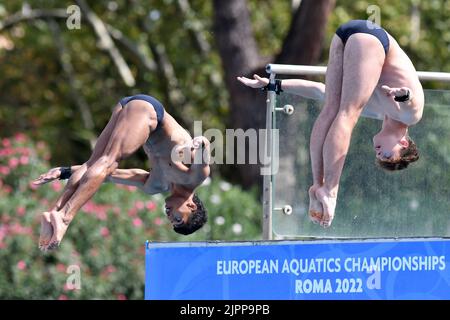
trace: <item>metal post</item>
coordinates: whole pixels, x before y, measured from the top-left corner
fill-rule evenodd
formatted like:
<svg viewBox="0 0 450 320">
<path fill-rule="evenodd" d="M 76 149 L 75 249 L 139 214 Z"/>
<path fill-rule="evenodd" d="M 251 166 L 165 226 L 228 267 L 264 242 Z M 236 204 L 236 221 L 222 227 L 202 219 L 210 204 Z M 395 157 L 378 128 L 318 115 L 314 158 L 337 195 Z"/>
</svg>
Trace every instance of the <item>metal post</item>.
<svg viewBox="0 0 450 320">
<path fill-rule="evenodd" d="M 273 113 L 275 108 L 276 102 L 276 94 L 274 91 L 268 90 L 266 104 L 267 104 L 266 117 L 266 126 L 265 147 L 266 149 L 264 154 L 269 156 L 270 162 L 270 174 L 265 174 L 263 178 L 263 240 L 272 240 L 273 235 L 272 228 L 272 179 L 273 177 L 272 172 L 273 150 L 273 141 L 272 137 L 273 121 Z M 271 84 L 275 84 L 275 73 L 271 73 L 269 78 Z"/>
</svg>

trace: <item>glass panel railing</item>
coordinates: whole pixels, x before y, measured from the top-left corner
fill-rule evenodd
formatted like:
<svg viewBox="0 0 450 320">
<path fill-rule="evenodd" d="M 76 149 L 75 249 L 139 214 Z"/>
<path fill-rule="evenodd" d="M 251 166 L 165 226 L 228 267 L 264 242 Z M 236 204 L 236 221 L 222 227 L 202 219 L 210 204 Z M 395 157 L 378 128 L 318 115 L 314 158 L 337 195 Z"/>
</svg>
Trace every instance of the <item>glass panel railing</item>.
<svg viewBox="0 0 450 320">
<path fill-rule="evenodd" d="M 309 149 L 309 138 L 312 127 L 322 106 L 322 102 L 305 99 L 301 97 L 287 94 L 277 95 L 277 109 L 289 104 L 294 106 L 295 112 L 291 115 L 276 111 L 274 123 L 279 130 L 279 143 L 273 147 L 279 152 L 279 168 L 273 179 L 273 208 L 281 208 L 286 205 L 292 206 L 292 214 L 288 215 L 279 210 L 273 210 L 273 230 L 276 235 L 284 237 L 355 238 L 428 237 L 450 237 L 450 91 L 425 90 L 426 103 L 422 120 L 415 126 L 410 127 L 409 134 L 417 144 L 421 158 L 404 170 L 393 172 L 387 172 L 377 166 L 372 145 L 372 138 L 381 128 L 382 121 L 361 117 L 353 133 L 351 144 L 342 175 L 334 221 L 329 229 L 324 229 L 310 221 L 308 215 L 309 200 L 307 191 L 312 182 Z"/>
</svg>

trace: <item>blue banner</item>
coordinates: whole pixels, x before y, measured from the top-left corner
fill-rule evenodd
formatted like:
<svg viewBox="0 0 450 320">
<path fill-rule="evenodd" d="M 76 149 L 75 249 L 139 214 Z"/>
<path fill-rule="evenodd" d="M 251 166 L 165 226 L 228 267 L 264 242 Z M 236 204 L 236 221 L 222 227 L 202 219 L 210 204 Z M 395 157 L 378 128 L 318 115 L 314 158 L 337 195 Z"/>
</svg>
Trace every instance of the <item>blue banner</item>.
<svg viewBox="0 0 450 320">
<path fill-rule="evenodd" d="M 450 299 L 450 241 L 438 240 L 399 241 L 319 242 L 289 241 L 269 242 L 213 243 L 146 243 L 146 254 L 145 299 L 168 300 L 275 300 L 310 299 Z"/>
</svg>

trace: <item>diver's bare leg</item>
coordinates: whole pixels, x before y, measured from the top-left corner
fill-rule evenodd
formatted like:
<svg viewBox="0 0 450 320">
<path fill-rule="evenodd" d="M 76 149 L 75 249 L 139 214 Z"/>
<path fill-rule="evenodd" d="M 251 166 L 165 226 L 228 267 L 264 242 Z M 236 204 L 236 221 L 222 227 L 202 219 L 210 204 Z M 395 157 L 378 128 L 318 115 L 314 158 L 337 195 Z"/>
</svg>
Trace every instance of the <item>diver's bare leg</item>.
<svg viewBox="0 0 450 320">
<path fill-rule="evenodd" d="M 87 170 L 81 179 L 78 188 L 72 196 L 59 211 L 51 211 L 50 216 L 51 222 L 54 230 L 53 235 L 47 248 L 50 250 L 58 246 L 67 230 L 68 226 L 75 216 L 77 212 L 95 193 L 108 175 L 112 173 L 118 166 L 119 161 L 133 153 L 146 142 L 150 134 L 150 119 L 155 118 L 153 109 L 148 106 L 146 102 L 136 100 L 130 102 L 120 113 L 113 129 L 109 140 L 103 152 L 100 156 Z"/>
<path fill-rule="evenodd" d="M 321 202 L 324 209 L 321 225 L 325 227 L 329 227 L 334 217 L 339 183 L 346 156 L 349 148 L 353 130 L 365 105 L 371 96 L 379 80 L 385 60 L 385 53 L 383 48 L 379 41 L 373 36 L 366 34 L 359 33 L 351 36 L 347 41 L 344 52 L 344 63 L 341 100 L 339 111 L 328 132 L 323 149 L 324 171 L 324 185 L 316 191 L 316 195 Z"/>
<path fill-rule="evenodd" d="M 326 76 L 326 81 L 325 104 L 320 114 L 315 122 L 311 133 L 310 142 L 310 149 L 313 183 L 309 190 L 309 215 L 311 220 L 315 223 L 319 223 L 322 219 L 323 210 L 322 205 L 315 195 L 316 190 L 323 185 L 324 170 L 323 165 L 323 145 L 330 127 L 339 109 L 341 97 L 343 70 L 343 62 L 344 46 L 341 39 L 336 35 L 332 39 L 330 48 L 329 59 Z"/>
<path fill-rule="evenodd" d="M 90 159 L 74 172 L 68 181 L 62 193 L 48 212 L 41 213 L 41 228 L 39 242 L 39 248 L 43 249 L 47 247 L 53 234 L 53 228 L 50 219 L 50 212 L 55 212 L 61 209 L 67 201 L 74 193 L 79 186 L 79 182 L 87 170 L 87 168 L 95 162 L 102 154 L 109 140 L 122 106 L 119 103 L 114 109 L 111 117 L 108 123 L 98 138 Z"/>
</svg>

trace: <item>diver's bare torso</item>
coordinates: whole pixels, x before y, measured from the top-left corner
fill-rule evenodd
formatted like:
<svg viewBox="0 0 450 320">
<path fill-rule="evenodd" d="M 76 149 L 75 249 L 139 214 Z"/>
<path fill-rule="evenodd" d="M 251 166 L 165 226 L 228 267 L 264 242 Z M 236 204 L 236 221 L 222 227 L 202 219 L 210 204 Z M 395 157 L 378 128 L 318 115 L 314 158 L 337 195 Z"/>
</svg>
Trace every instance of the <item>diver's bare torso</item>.
<svg viewBox="0 0 450 320">
<path fill-rule="evenodd" d="M 390 47 L 382 71 L 378 84 L 369 101 L 364 108 L 363 115 L 371 117 L 375 117 L 383 119 L 385 115 L 391 118 L 399 121 L 407 125 L 412 125 L 417 123 L 422 117 L 424 102 L 424 95 L 422 86 L 419 80 L 414 67 L 411 61 L 392 36 L 388 35 L 390 42 Z M 387 96 L 384 90 L 381 88 L 384 84 L 392 88 L 408 87 L 411 91 L 412 97 L 411 101 L 404 103 L 400 103 L 393 100 L 391 96 Z"/>
<path fill-rule="evenodd" d="M 149 176 L 143 188 L 143 191 L 150 194 L 155 194 L 169 191 L 171 184 L 183 185 L 192 189 L 201 184 L 206 177 L 199 176 L 189 170 L 191 165 L 185 164 L 181 161 L 183 151 L 191 151 L 188 145 L 192 138 L 189 133 L 178 124 L 170 115 L 166 113 L 163 122 L 163 126 L 156 132 L 152 133 L 143 148 L 149 159 L 151 164 L 151 168 Z M 180 161 L 172 161 L 172 155 L 173 150 L 177 151 L 173 153 L 180 156 Z"/>
</svg>

